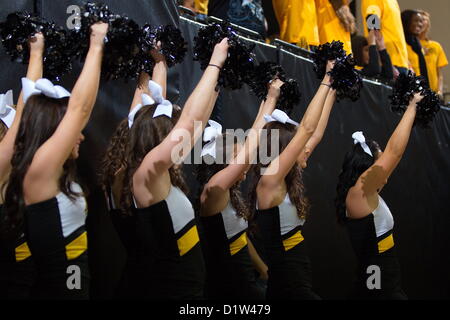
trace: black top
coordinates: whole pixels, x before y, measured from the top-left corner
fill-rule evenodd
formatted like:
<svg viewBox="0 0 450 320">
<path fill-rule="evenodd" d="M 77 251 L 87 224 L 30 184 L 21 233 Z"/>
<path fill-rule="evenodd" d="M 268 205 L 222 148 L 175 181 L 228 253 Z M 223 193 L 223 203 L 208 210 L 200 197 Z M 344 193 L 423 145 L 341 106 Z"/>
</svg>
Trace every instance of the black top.
<svg viewBox="0 0 450 320">
<path fill-rule="evenodd" d="M 357 270 L 357 275 L 352 294 L 352 298 L 361 299 L 407 299 L 401 288 L 401 272 L 399 263 L 395 253 L 395 248 L 393 242 L 393 230 L 390 230 L 377 237 L 375 223 L 373 214 L 369 214 L 367 217 L 360 219 L 347 219 L 346 225 L 350 240 L 358 261 Z M 374 273 L 367 268 L 370 266 L 377 266 L 380 268 L 381 280 L 381 289 L 369 289 L 367 286 L 367 279 Z"/>
<path fill-rule="evenodd" d="M 238 217 L 224 220 L 223 214 L 231 214 L 235 215 L 235 212 L 224 212 L 211 216 L 199 218 L 203 227 L 202 242 L 206 268 L 206 297 L 214 299 L 219 298 L 228 299 L 232 298 L 239 299 L 263 299 L 265 295 L 256 287 L 256 275 L 251 260 L 247 244 L 246 232 L 247 228 L 240 227 L 247 225 L 243 218 Z"/>
<path fill-rule="evenodd" d="M 145 208 L 133 209 L 136 217 L 136 235 L 139 242 L 139 249 L 137 253 L 137 262 L 143 266 L 145 273 L 141 282 L 143 287 L 144 297 L 158 299 L 201 299 L 203 295 L 205 271 L 204 263 L 192 207 L 185 196 L 178 188 L 173 187 L 167 199 Z"/>
<path fill-rule="evenodd" d="M 369 64 L 362 69 L 362 74 L 371 77 L 375 77 L 379 76 L 385 79 L 389 80 L 393 80 L 393 69 L 389 54 L 388 54 L 386 49 L 378 51 L 376 45 L 370 45 L 369 48 Z M 380 65 L 380 61 L 381 59 L 381 67 Z"/>
<path fill-rule="evenodd" d="M 302 226 L 298 225 L 287 233 L 282 235 L 280 231 L 280 207 L 278 206 L 264 210 L 256 210 L 255 220 L 257 229 L 256 232 L 261 236 L 264 247 L 264 256 L 269 269 L 268 272 L 269 276 L 267 294 L 267 299 L 320 299 L 312 290 L 312 275 L 311 266 L 306 247 L 301 234 Z"/>
</svg>

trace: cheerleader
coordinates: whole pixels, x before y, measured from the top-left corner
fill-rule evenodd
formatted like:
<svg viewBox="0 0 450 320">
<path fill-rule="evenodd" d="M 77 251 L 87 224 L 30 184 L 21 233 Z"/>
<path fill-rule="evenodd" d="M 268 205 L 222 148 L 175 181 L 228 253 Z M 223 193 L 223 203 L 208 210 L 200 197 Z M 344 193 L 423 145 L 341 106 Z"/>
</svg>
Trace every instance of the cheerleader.
<svg viewBox="0 0 450 320">
<path fill-rule="evenodd" d="M 264 114 L 271 114 L 279 97 L 282 81 L 275 79 L 271 84 L 267 99 L 262 102 L 258 113 L 243 148 L 237 151 L 239 144 L 226 145 L 227 141 L 234 138 L 222 133 L 222 126 L 217 122 L 210 120 L 210 127 L 206 128 L 204 135 L 205 146 L 202 151 L 202 163 L 197 168 L 197 178 L 200 183 L 199 194 L 198 198 L 200 219 L 202 224 L 204 237 L 202 241 L 207 271 L 206 296 L 212 299 L 222 299 L 232 297 L 238 299 L 264 299 L 264 293 L 257 285 L 252 261 L 255 261 L 255 266 L 262 278 L 266 278 L 267 267 L 258 256 L 247 235 L 248 208 L 239 191 L 239 183 L 243 180 L 255 153 L 258 141 L 258 133 L 265 123 Z M 206 157 L 212 158 L 207 161 Z M 211 160 L 212 164 L 208 164 Z"/>
<path fill-rule="evenodd" d="M 356 279 L 351 299 L 376 299 L 403 300 L 408 299 L 401 287 L 401 279 L 400 266 L 395 251 L 393 234 L 394 220 L 389 208 L 379 193 L 400 161 L 406 148 L 415 118 L 416 112 L 416 105 L 423 97 L 419 94 L 415 94 L 401 120 L 388 142 L 384 153 L 375 141 L 365 138 L 362 132 L 356 132 L 351 136 L 354 140 L 354 147 L 345 156 L 337 187 L 336 210 L 338 221 L 346 226 L 354 250 L 358 261 L 358 266 Z M 368 272 L 368 266 L 375 266 L 379 268 L 381 281 L 378 286 L 368 287 L 368 277 L 372 275 L 372 271 Z"/>
<path fill-rule="evenodd" d="M 4 194 L 11 167 L 9 166 L 14 149 L 14 141 L 16 137 L 24 105 L 21 91 L 17 105 L 17 111 L 13 107 L 13 100 L 12 89 L 5 94 L 0 95 L 0 186 L 6 186 L 1 188 L 0 197 L 0 286 L 0 298 L 9 299 L 20 299 L 29 297 L 32 288 L 35 271 L 35 265 L 23 233 L 17 237 L 8 237 L 7 225 L 4 214 L 2 210 L 4 199 Z M 29 39 L 30 55 L 26 77 L 34 81 L 42 77 L 43 65 L 44 38 L 42 33 L 38 33 Z"/>
<path fill-rule="evenodd" d="M 23 98 L 19 98 L 18 114 L 23 113 L 21 117 L 16 114 L 17 121 L 8 132 L 2 144 L 7 140 L 9 133 L 17 130 L 11 162 L 11 168 L 5 194 L 4 203 L 5 217 L 2 222 L 9 237 L 16 237 L 24 232 L 28 248 L 37 269 L 33 280 L 32 297 L 44 299 L 87 299 L 89 290 L 89 276 L 87 256 L 87 236 L 85 228 L 86 204 L 82 189 L 75 181 L 75 160 L 78 156 L 80 143 L 84 138 L 81 132 L 87 123 L 96 99 L 99 83 L 103 47 L 108 25 L 100 22 L 91 27 L 90 46 L 83 69 L 76 83 L 72 94 L 60 86 L 55 86 L 47 79 L 36 80 L 42 72 L 42 68 L 29 78 L 22 78 Z M 22 113 L 20 103 L 25 103 Z M 7 166 L 1 166 L 4 173 Z"/>
<path fill-rule="evenodd" d="M 153 299 L 199 299 L 203 297 L 204 277 L 204 264 L 192 205 L 185 194 L 185 186 L 180 167 L 175 162 L 187 156 L 199 134 L 194 135 L 195 121 L 203 129 L 210 115 L 217 96 L 215 89 L 218 82 L 219 73 L 227 57 L 228 51 L 228 39 L 216 45 L 209 64 L 195 89 L 187 101 L 181 113 L 162 97 L 162 89 L 151 81 L 151 101 L 133 109 L 129 116 L 130 128 L 122 179 L 118 182 L 122 187 L 120 202 L 120 209 L 126 211 L 132 209 L 131 213 L 136 219 L 137 261 L 146 271 L 139 280 L 143 297 Z"/>
<path fill-rule="evenodd" d="M 131 214 L 130 210 L 120 210 L 120 203 L 121 195 L 123 187 L 122 184 L 125 166 L 126 150 L 128 144 L 131 120 L 127 117 L 120 122 L 115 132 L 111 138 L 100 169 L 100 182 L 106 198 L 107 205 L 111 220 L 123 246 L 124 246 L 127 256 L 123 272 L 115 293 L 116 297 L 124 299 L 138 298 L 143 296 L 141 283 L 143 275 L 146 271 L 141 264 L 138 264 L 137 257 L 138 240 L 136 236 L 136 216 Z M 153 70 L 151 86 L 154 88 L 159 86 L 162 100 L 166 98 L 167 76 L 168 67 L 164 55 L 160 54 L 161 44 L 159 41 L 154 49 L 150 52 L 155 63 Z M 148 74 L 144 72 L 140 76 L 138 82 L 130 109 L 130 118 L 133 117 L 135 108 L 141 108 L 142 104 L 152 103 L 151 93 L 149 88 L 150 78 Z M 177 105 L 172 112 L 171 123 L 169 128 L 173 128 L 181 112 Z M 184 181 L 180 179 L 180 188 L 187 189 Z M 181 173 L 177 167 L 172 170 L 181 177 Z M 168 122 L 166 117 L 159 120 Z"/>
<path fill-rule="evenodd" d="M 300 124 L 290 119 L 286 114 L 279 110 L 275 110 L 271 116 L 265 117 L 268 122 L 263 128 L 268 130 L 267 143 L 267 151 L 275 148 L 272 135 L 278 134 L 279 153 L 269 164 L 258 163 L 252 167 L 253 179 L 250 189 L 250 201 L 252 220 L 255 224 L 255 231 L 262 239 L 264 250 L 263 254 L 268 265 L 268 275 L 267 299 L 321 299 L 312 291 L 310 263 L 301 231 L 306 218 L 307 204 L 302 184 L 300 163 L 306 166 L 307 157 L 320 139 L 312 139 L 308 150 L 303 151 L 315 132 L 324 109 L 330 110 L 334 100 L 334 92 L 330 93 L 331 79 L 328 74 L 334 63 L 328 62 L 326 74 L 316 94 L 308 107 Z M 322 120 L 325 127 L 329 111 L 326 111 Z"/>
</svg>

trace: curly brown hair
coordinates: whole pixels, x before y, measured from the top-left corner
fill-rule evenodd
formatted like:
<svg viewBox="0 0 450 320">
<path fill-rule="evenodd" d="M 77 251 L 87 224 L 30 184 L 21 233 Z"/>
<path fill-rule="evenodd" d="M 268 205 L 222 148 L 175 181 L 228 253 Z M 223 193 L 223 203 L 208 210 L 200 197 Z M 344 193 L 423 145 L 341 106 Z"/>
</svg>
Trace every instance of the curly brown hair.
<svg viewBox="0 0 450 320">
<path fill-rule="evenodd" d="M 126 215 L 132 215 L 131 209 L 133 205 L 132 186 L 133 176 L 147 154 L 155 147 L 160 144 L 173 128 L 178 120 L 182 110 L 175 104 L 172 115 L 172 119 L 162 115 L 153 119 L 153 115 L 156 109 L 156 105 L 143 106 L 144 107 L 136 113 L 132 127 L 128 129 L 128 120 L 124 119 L 119 125 L 111 139 L 105 155 L 102 162 L 102 167 L 100 177 L 103 190 L 106 191 L 113 185 L 117 177 L 117 173 L 121 168 L 124 173 L 119 182 L 122 187 L 119 206 L 122 213 Z M 172 166 L 169 170 L 170 178 L 172 184 L 187 193 L 188 189 L 180 166 Z"/>
<path fill-rule="evenodd" d="M 6 134 L 6 133 L 8 129 L 8 128 L 3 121 L 0 120 L 0 142 Z"/>
<path fill-rule="evenodd" d="M 299 164 L 295 163 L 285 178 L 287 192 L 291 201 L 296 207 L 298 216 L 302 219 L 306 219 L 309 209 L 309 202 L 305 195 L 305 190 L 302 177 L 302 171 Z M 262 128 L 267 130 L 267 154 L 272 154 L 271 137 L 273 130 L 278 130 L 279 134 L 279 154 L 281 154 L 295 135 L 296 131 L 296 127 L 291 124 L 285 124 L 278 122 L 269 122 Z M 259 157 L 256 164 L 252 165 L 250 172 L 251 176 L 252 176 L 249 189 L 250 190 L 249 195 L 250 220 L 252 219 L 256 210 L 257 196 L 256 190 L 261 176 L 261 169 L 268 167 L 270 163 L 265 165 L 261 163 Z M 258 158 L 259 156 L 259 149 L 258 151 Z"/>
<path fill-rule="evenodd" d="M 199 183 L 195 204 L 196 211 L 199 212 L 201 207 L 200 200 L 201 195 L 205 186 L 214 175 L 227 167 L 226 161 L 222 161 L 222 164 L 214 162 L 213 164 L 207 164 L 202 157 L 202 162 L 194 167 L 196 177 Z M 229 190 L 231 203 L 236 212 L 236 215 L 245 219 L 248 220 L 249 214 L 249 210 L 247 205 L 242 196 L 240 189 L 240 182 L 236 182 Z M 224 147 L 222 148 L 217 148 L 216 151 L 222 153 L 222 159 L 226 160 L 231 153 L 230 147 L 234 148 L 236 141 L 236 137 L 233 137 L 233 146 L 226 146 L 227 138 L 228 134 L 223 134 L 216 139 L 220 139 L 216 144 Z"/>
</svg>

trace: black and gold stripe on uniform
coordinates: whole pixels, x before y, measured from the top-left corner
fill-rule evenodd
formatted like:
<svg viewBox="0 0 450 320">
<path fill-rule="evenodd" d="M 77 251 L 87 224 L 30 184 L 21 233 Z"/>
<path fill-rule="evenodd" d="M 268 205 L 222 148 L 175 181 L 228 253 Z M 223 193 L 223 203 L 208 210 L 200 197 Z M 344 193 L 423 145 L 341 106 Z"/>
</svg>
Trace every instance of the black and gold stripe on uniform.
<svg viewBox="0 0 450 320">
<path fill-rule="evenodd" d="M 301 232 L 301 226 L 297 226 L 297 227 L 286 233 L 287 234 L 282 235 L 282 241 L 285 252 L 293 248 L 304 240 L 304 238 Z"/>
<path fill-rule="evenodd" d="M 189 252 L 193 248 L 199 243 L 199 237 L 197 227 L 194 219 L 193 219 L 188 223 L 175 235 L 180 256 L 182 256 Z"/>
<path fill-rule="evenodd" d="M 247 245 L 247 237 L 246 230 L 243 230 L 232 237 L 228 240 L 230 253 L 231 257 L 237 253 Z"/>
<path fill-rule="evenodd" d="M 393 232 L 392 228 L 391 230 L 387 232 L 379 237 L 377 237 L 377 239 L 378 253 L 382 253 L 390 249 L 394 246 Z"/>
</svg>

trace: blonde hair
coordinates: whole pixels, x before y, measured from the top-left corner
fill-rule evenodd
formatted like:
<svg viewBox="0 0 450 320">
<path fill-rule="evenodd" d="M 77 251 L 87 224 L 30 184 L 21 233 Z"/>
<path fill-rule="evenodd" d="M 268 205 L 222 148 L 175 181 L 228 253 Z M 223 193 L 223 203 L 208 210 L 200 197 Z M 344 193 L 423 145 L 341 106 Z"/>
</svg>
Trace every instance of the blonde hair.
<svg viewBox="0 0 450 320">
<path fill-rule="evenodd" d="M 429 40 L 429 36 L 428 35 L 431 28 L 431 15 L 427 11 L 420 9 L 416 10 L 428 20 L 428 24 L 426 29 L 421 32 L 421 36 L 424 35 L 424 38 L 427 40 Z"/>
</svg>

